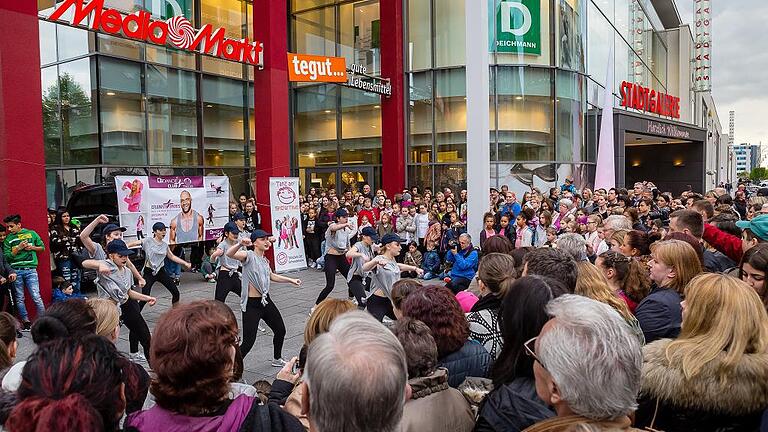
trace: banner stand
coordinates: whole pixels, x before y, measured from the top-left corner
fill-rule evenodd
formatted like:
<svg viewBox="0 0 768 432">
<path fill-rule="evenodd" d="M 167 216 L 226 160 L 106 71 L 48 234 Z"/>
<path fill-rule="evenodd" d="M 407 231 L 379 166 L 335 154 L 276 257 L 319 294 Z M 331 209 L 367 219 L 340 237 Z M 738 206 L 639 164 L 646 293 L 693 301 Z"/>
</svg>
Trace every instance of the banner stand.
<svg viewBox="0 0 768 432">
<path fill-rule="evenodd" d="M 269 177 L 269 190 L 272 227 L 262 227 L 265 231 L 271 232 L 275 240 L 272 246 L 274 259 L 275 273 L 284 273 L 308 268 L 307 264 L 303 238 L 299 199 L 299 179 L 294 177 Z"/>
</svg>

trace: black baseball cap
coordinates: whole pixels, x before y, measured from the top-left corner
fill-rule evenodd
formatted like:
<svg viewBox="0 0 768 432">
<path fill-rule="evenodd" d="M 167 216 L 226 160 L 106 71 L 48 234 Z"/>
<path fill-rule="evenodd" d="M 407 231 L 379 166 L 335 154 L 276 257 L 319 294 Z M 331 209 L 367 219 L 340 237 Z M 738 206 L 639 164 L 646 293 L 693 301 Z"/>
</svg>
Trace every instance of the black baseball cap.
<svg viewBox="0 0 768 432">
<path fill-rule="evenodd" d="M 119 239 L 117 239 L 110 242 L 107 246 L 107 253 L 116 253 L 122 256 L 129 256 L 134 254 L 135 252 L 127 247 L 126 243 Z"/>
<path fill-rule="evenodd" d="M 362 228 L 361 235 L 369 237 L 375 242 L 378 242 L 379 238 L 377 231 L 373 228 L 369 226 Z"/>
<path fill-rule="evenodd" d="M 117 231 L 125 232 L 126 228 L 125 227 L 121 227 L 113 223 L 107 223 L 102 229 L 102 237 L 105 237 L 112 232 Z"/>
<path fill-rule="evenodd" d="M 257 229 L 252 232 L 250 237 L 251 241 L 255 241 L 257 239 L 262 238 L 266 238 L 271 237 L 272 234 L 266 232 L 266 231 L 259 229 Z"/>
<path fill-rule="evenodd" d="M 152 227 L 152 231 L 166 230 L 167 229 L 166 225 L 162 222 L 155 222 Z"/>
<path fill-rule="evenodd" d="M 397 235 L 393 233 L 386 233 L 381 240 L 381 244 L 383 245 L 388 244 L 393 242 L 397 242 L 402 243 L 406 241 Z"/>
<path fill-rule="evenodd" d="M 225 224 L 223 231 L 235 234 L 239 234 L 240 230 L 239 229 L 235 223 L 230 221 Z"/>
<path fill-rule="evenodd" d="M 235 213 L 233 217 L 233 221 L 240 220 L 245 220 L 247 219 L 244 213 L 239 211 Z"/>
<path fill-rule="evenodd" d="M 334 214 L 335 217 L 337 218 L 344 217 L 348 217 L 349 215 L 348 211 L 344 208 L 339 208 Z"/>
</svg>

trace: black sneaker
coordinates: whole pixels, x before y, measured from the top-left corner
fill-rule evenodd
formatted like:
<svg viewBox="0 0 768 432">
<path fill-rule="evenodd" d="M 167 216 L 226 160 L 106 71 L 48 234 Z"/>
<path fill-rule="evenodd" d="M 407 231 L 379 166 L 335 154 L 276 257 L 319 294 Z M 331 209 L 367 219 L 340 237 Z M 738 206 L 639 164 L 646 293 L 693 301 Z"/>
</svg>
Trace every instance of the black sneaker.
<svg viewBox="0 0 768 432">
<path fill-rule="evenodd" d="M 24 321 L 23 326 L 23 331 L 30 331 L 31 329 L 31 325 L 32 325 L 30 321 Z"/>
</svg>

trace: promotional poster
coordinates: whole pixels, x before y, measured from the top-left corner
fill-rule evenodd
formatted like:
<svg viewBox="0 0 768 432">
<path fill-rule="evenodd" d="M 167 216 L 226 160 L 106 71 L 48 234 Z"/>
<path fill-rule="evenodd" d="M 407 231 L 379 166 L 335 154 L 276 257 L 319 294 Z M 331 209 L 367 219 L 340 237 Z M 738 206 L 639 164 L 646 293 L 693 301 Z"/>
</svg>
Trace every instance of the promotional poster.
<svg viewBox="0 0 768 432">
<path fill-rule="evenodd" d="M 299 199 L 299 178 L 270 178 L 270 202 L 272 226 L 264 229 L 270 229 L 275 239 L 273 244 L 275 263 L 275 272 L 279 273 L 299 269 L 306 268 L 307 264 L 303 240 Z"/>
</svg>

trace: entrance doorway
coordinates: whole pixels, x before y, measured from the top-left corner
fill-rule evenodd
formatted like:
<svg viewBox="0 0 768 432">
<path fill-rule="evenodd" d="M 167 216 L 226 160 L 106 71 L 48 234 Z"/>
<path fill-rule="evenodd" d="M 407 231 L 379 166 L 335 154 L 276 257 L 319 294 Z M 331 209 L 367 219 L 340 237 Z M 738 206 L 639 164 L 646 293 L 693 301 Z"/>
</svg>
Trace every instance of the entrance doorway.
<svg viewBox="0 0 768 432">
<path fill-rule="evenodd" d="M 626 187 L 631 188 L 635 182 L 652 181 L 662 190 L 677 194 L 690 189 L 701 190 L 703 182 L 704 160 L 703 143 L 682 139 L 678 139 L 626 132 L 624 136 L 626 165 Z"/>
<path fill-rule="evenodd" d="M 352 169 L 341 168 L 337 169 L 331 168 L 309 169 L 305 170 L 304 188 L 305 193 L 310 187 L 329 189 L 334 189 L 338 194 L 342 194 L 346 189 L 355 190 L 362 190 L 362 186 L 367 182 L 373 190 L 377 186 L 373 184 L 373 168 L 369 167 L 356 167 Z"/>
</svg>

